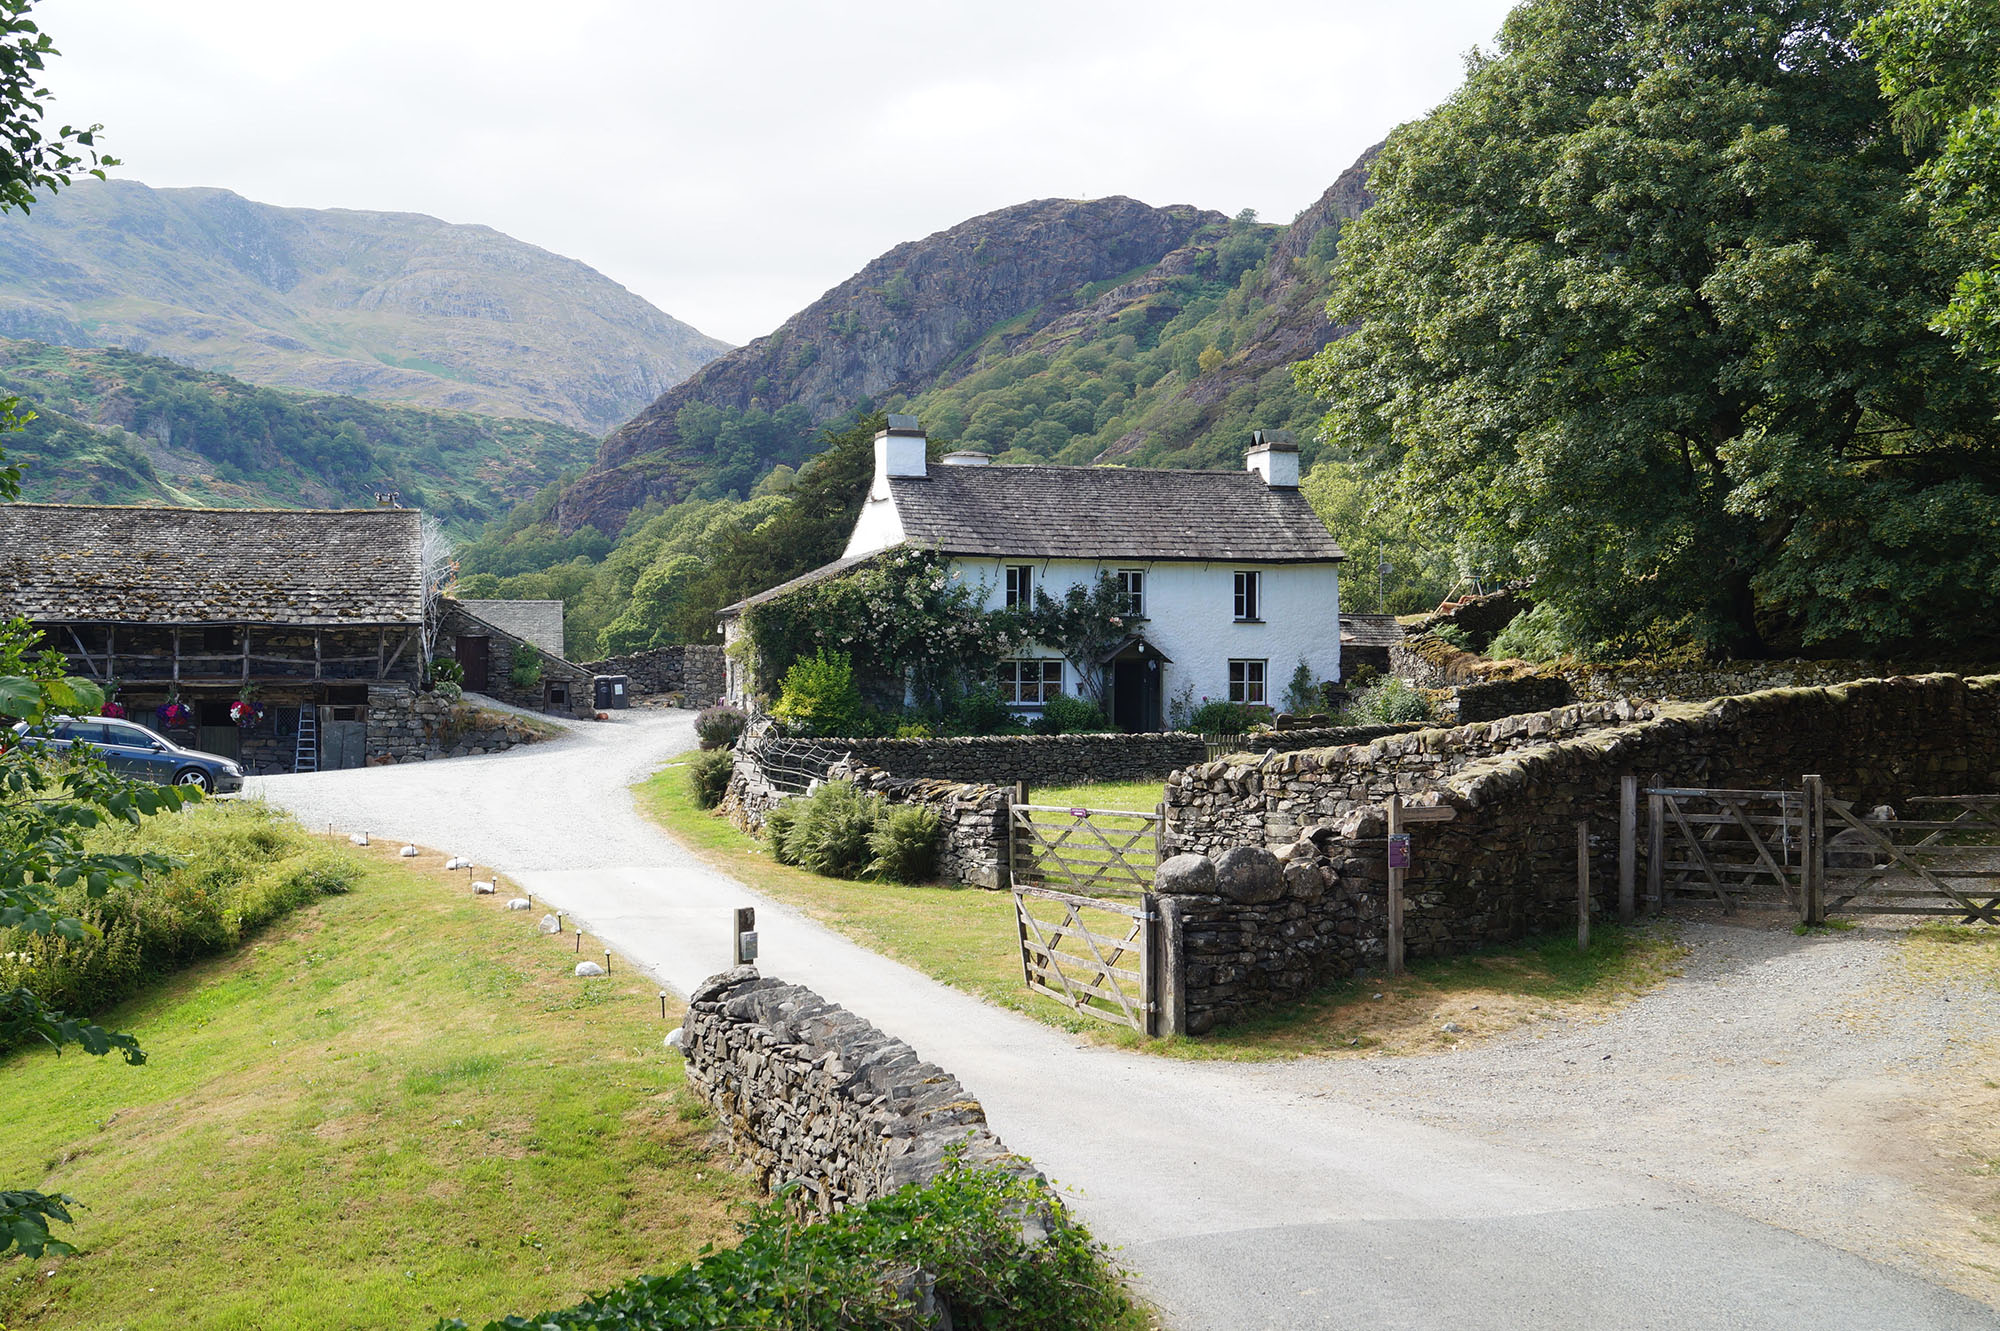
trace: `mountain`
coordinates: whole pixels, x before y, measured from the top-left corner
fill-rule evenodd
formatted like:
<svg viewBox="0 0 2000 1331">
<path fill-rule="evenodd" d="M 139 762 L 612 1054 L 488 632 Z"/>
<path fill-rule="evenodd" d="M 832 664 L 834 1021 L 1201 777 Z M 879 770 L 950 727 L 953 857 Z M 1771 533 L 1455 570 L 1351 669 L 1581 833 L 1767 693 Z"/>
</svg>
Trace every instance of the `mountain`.
<svg viewBox="0 0 2000 1331">
<path fill-rule="evenodd" d="M 153 189 L 132 180 L 76 183 L 25 213 L 0 214 L 0 335 L 75 347 L 116 346 L 158 355 L 265 386 L 339 393 L 382 401 L 550 421 L 601 435 L 727 349 L 588 267 L 481 226 L 457 225 L 419 214 L 279 208 L 218 189 Z"/>
<path fill-rule="evenodd" d="M 23 499 L 60 502 L 151 503 L 216 507 L 369 506 L 378 492 L 396 491 L 406 505 L 423 507 L 462 532 L 502 517 L 567 472 L 581 468 L 594 454 L 596 438 L 555 423 L 395 406 L 349 397 L 282 392 L 121 349 L 76 349 L 0 339 L 0 397 L 19 396 L 36 415 L 21 432 L 0 435 L 9 461 L 23 464 Z"/>
<path fill-rule="evenodd" d="M 1042 200 L 998 210 L 888 251 L 765 337 L 717 359 L 606 438 L 593 468 L 563 493 L 556 507 L 556 524 L 567 533 L 587 525 L 615 533 L 634 510 L 648 502 L 669 504 L 700 491 L 745 490 L 775 464 L 797 464 L 812 450 L 816 427 L 890 396 L 919 394 L 1002 328 L 1024 335 L 1046 327 L 1095 299 L 1100 288 L 1143 274 L 1198 235 L 1228 227 L 1223 215 L 1183 206 L 1154 208 L 1127 197 L 1086 201 Z"/>
</svg>

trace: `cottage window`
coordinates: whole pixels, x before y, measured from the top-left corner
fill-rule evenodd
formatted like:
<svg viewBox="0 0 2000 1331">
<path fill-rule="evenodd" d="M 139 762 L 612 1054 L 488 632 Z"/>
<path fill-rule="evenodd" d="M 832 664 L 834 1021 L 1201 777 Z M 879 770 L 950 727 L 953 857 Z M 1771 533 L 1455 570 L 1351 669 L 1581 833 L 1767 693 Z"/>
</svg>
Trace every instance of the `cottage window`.
<svg viewBox="0 0 2000 1331">
<path fill-rule="evenodd" d="M 1015 705 L 1038 706 L 1063 691 L 1063 663 L 1059 660 L 1009 660 L 1000 662 L 1000 688 L 1004 700 Z"/>
<path fill-rule="evenodd" d="M 1010 565 L 1005 568 L 1005 606 L 1010 607 L 1030 608 L 1033 601 L 1033 565 Z"/>
<path fill-rule="evenodd" d="M 1234 616 L 1237 621 L 1254 622 L 1261 620 L 1260 573 L 1256 571 L 1237 571 L 1234 576 Z"/>
<path fill-rule="evenodd" d="M 1145 617 L 1144 604 L 1144 574 L 1142 570 L 1119 570 L 1118 577 L 1120 585 L 1126 597 L 1128 614 L 1135 619 Z"/>
<path fill-rule="evenodd" d="M 1229 665 L 1229 701 L 1242 704 L 1261 705 L 1266 704 L 1266 660 L 1230 660 Z"/>
</svg>

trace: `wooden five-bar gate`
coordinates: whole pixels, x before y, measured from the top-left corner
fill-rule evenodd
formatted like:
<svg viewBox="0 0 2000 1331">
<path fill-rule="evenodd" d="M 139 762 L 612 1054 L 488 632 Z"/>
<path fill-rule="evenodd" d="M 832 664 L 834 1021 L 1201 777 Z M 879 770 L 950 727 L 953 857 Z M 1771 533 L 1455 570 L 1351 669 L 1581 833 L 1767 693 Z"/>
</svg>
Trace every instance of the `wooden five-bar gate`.
<svg viewBox="0 0 2000 1331">
<path fill-rule="evenodd" d="M 1891 914 L 1957 916 L 1965 923 L 2000 924 L 2000 795 L 1913 797 L 1904 801 L 1909 815 L 1875 818 L 1828 794 L 1820 777 L 1806 776 L 1797 791 L 1661 787 L 1650 789 L 1648 894 L 1656 907 L 1677 901 L 1719 904 L 1727 914 L 1743 909 L 1785 910 L 1807 923 L 1820 923 L 1829 915 Z"/>
<path fill-rule="evenodd" d="M 1148 1035 L 1156 1033 L 1158 1008 L 1157 935 L 1158 910 L 1152 888 L 1158 861 L 1161 814 L 1015 803 L 1008 813 L 1008 859 L 1026 987 L 1063 1003 L 1079 1013 L 1124 1025 Z"/>
</svg>

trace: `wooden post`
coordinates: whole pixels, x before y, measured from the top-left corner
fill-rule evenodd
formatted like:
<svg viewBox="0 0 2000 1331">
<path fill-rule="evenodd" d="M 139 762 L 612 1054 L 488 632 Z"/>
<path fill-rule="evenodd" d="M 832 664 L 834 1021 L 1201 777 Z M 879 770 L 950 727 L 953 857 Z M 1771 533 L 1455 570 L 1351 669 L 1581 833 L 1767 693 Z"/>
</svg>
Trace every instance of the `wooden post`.
<svg viewBox="0 0 2000 1331">
<path fill-rule="evenodd" d="M 1005 815 L 1005 848 L 1006 862 L 1004 869 L 1002 886 L 1010 888 L 1018 883 L 1017 860 L 1019 849 L 1015 828 L 1015 806 L 1026 803 L 1026 784 L 1017 781 L 1012 787 Z"/>
<path fill-rule="evenodd" d="M 251 664 L 250 650 L 251 646 L 251 626 L 246 623 L 242 629 L 241 680 L 246 686 L 249 680 Z"/>
<path fill-rule="evenodd" d="M 1618 917 L 1621 925 L 1630 925 L 1636 915 L 1636 854 L 1638 781 L 1634 773 L 1623 773 L 1620 779 L 1619 853 L 1619 888 Z"/>
<path fill-rule="evenodd" d="M 1161 922 L 1158 895 L 1145 891 L 1141 896 L 1143 943 L 1140 949 L 1142 1001 L 1145 1005 L 1142 1015 L 1142 1034 L 1150 1038 L 1160 1034 L 1160 1016 L 1163 1005 L 1158 964 L 1160 959 L 1158 953 Z"/>
<path fill-rule="evenodd" d="M 172 680 L 176 685 L 180 681 L 182 660 L 182 630 L 180 626 L 175 626 L 173 630 L 173 647 Z"/>
<path fill-rule="evenodd" d="M 1654 915 L 1660 914 L 1664 908 L 1664 863 L 1665 819 L 1664 796 L 1656 793 L 1649 796 L 1648 813 L 1648 852 L 1647 883 L 1648 909 Z"/>
<path fill-rule="evenodd" d="M 1824 784 L 1821 775 L 1813 774 L 1803 777 L 1802 840 L 1801 850 L 1803 922 L 1809 926 L 1824 924 L 1825 812 Z"/>
<path fill-rule="evenodd" d="M 1403 891 L 1405 870 L 1395 865 L 1393 848 L 1402 829 L 1402 802 L 1399 795 L 1392 795 L 1386 805 L 1387 846 L 1391 847 L 1387 894 L 1387 972 L 1392 976 L 1402 974 L 1404 966 L 1404 912 Z"/>
<path fill-rule="evenodd" d="M 1576 820 L 1578 913 L 1577 932 L 1578 950 L 1588 951 L 1590 930 L 1590 871 L 1589 824 L 1587 820 Z"/>
</svg>

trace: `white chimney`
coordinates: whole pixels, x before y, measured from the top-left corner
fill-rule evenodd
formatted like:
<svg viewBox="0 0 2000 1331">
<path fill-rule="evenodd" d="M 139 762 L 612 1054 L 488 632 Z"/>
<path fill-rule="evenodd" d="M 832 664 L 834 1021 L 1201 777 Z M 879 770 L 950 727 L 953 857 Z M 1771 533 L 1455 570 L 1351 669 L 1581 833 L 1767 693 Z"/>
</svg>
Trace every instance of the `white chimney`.
<svg viewBox="0 0 2000 1331">
<path fill-rule="evenodd" d="M 1247 469 L 1262 476 L 1269 487 L 1296 489 L 1299 484 L 1299 451 L 1288 430 L 1253 431 L 1253 443 L 1246 455 Z"/>
<path fill-rule="evenodd" d="M 946 466 L 989 466 L 993 458 L 991 454 L 976 450 L 958 450 L 944 455 L 943 461 Z"/>
<path fill-rule="evenodd" d="M 887 426 L 874 440 L 877 480 L 892 477 L 922 478 L 927 476 L 927 437 L 915 415 L 891 414 L 887 418 Z"/>
</svg>

